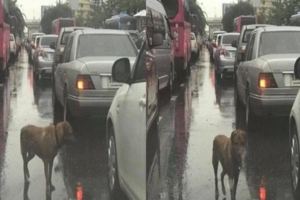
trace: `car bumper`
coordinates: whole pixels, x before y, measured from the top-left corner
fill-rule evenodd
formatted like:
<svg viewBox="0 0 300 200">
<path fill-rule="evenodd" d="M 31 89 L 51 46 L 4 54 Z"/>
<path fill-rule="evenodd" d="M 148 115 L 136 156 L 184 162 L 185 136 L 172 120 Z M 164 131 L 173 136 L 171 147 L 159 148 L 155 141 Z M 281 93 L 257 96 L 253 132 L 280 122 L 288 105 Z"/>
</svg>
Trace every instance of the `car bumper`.
<svg viewBox="0 0 300 200">
<path fill-rule="evenodd" d="M 219 61 L 219 62 L 217 66 L 217 71 L 220 73 L 233 73 L 234 71 L 234 60 L 231 58 L 227 59 L 225 58 L 221 58 Z"/>
<path fill-rule="evenodd" d="M 51 76 L 52 70 L 53 61 L 49 61 L 39 60 L 37 65 L 37 67 L 38 65 L 37 70 L 39 74 L 47 76 Z"/>
<path fill-rule="evenodd" d="M 292 108 L 296 95 L 269 95 L 271 96 L 251 94 L 250 97 L 250 104 L 251 108 L 254 113 L 255 114 L 259 116 L 266 116 L 270 115 L 277 116 L 289 116 L 291 108 Z"/>
<path fill-rule="evenodd" d="M 106 115 L 113 100 L 114 96 L 91 97 L 82 97 L 68 95 L 68 107 L 72 115 L 77 117 L 80 116 L 100 115 Z"/>
</svg>

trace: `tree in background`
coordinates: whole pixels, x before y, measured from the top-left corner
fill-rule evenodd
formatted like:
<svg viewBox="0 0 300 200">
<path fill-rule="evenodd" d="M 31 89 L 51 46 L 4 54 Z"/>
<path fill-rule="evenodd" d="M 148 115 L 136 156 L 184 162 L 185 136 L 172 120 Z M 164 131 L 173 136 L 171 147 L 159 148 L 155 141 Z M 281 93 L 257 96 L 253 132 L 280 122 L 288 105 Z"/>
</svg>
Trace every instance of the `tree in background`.
<svg viewBox="0 0 300 200">
<path fill-rule="evenodd" d="M 65 18 L 68 17 L 72 17 L 72 11 L 70 7 L 66 4 L 59 4 L 59 3 L 54 7 L 50 8 L 46 10 L 44 15 L 42 19 L 41 18 L 41 23 L 42 31 L 47 34 L 49 34 L 51 33 L 52 25 L 53 24 L 51 24 L 54 19 L 61 17 Z"/>
<path fill-rule="evenodd" d="M 222 21 L 224 31 L 231 32 L 234 30 L 233 23 L 234 18 L 235 18 L 241 15 L 254 15 L 254 7 L 250 4 L 247 2 L 239 2 L 239 3 L 234 5 L 228 9 L 228 10 L 224 15 Z"/>
<path fill-rule="evenodd" d="M 300 8 L 300 1 L 298 0 L 286 0 L 284 1 L 277 1 L 273 2 L 273 6 L 270 10 L 267 20 L 267 24 L 268 23 L 276 25 L 288 25 L 290 22 L 290 17 L 298 12 Z"/>
<path fill-rule="evenodd" d="M 192 26 L 195 25 L 194 31 L 201 34 L 202 35 L 204 35 L 205 31 L 205 27 L 207 23 L 206 20 L 205 14 L 201 7 L 197 4 L 196 0 L 189 0 L 189 4 L 190 12 L 192 16 L 191 20 L 192 22 Z"/>
<path fill-rule="evenodd" d="M 7 22 L 10 24 L 11 32 L 16 36 L 22 37 L 24 33 L 24 29 L 26 25 L 23 14 L 19 8 L 16 4 L 17 2 L 17 0 L 9 0 L 5 2 L 6 8 L 6 14 Z"/>
</svg>

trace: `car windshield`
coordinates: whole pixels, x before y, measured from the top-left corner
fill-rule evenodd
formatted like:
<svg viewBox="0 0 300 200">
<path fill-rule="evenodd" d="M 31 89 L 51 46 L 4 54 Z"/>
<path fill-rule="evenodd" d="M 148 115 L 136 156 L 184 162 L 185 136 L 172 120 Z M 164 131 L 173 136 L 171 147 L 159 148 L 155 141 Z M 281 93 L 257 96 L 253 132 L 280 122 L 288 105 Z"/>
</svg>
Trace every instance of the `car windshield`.
<svg viewBox="0 0 300 200">
<path fill-rule="evenodd" d="M 79 37 L 77 53 L 77 58 L 85 57 L 106 56 L 114 56 L 121 57 L 119 56 L 131 57 L 135 57 L 137 53 L 133 43 L 130 40 L 130 39 L 128 35 L 123 35 L 101 34 L 86 34 Z"/>
<path fill-rule="evenodd" d="M 239 37 L 239 35 L 223 35 L 222 44 L 225 45 L 231 45 L 231 44 L 235 39 L 237 41 Z"/>
<path fill-rule="evenodd" d="M 41 40 L 40 44 L 41 42 L 41 46 L 50 46 L 51 43 L 56 42 L 57 38 L 56 36 L 53 36 L 49 37 L 41 37 L 40 41 Z"/>
<path fill-rule="evenodd" d="M 271 54 L 299 54 L 300 44 L 300 31 L 278 31 L 276 32 L 266 32 L 261 34 L 261 36 L 259 48 L 259 56 L 261 56 Z"/>
</svg>

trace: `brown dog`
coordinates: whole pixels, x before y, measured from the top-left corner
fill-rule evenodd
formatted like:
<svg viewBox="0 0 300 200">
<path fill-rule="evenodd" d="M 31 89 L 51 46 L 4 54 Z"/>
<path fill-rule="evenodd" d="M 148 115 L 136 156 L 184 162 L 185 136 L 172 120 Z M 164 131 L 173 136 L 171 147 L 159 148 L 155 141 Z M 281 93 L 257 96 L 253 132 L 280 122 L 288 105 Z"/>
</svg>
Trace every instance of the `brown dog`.
<svg viewBox="0 0 300 200">
<path fill-rule="evenodd" d="M 232 200 L 235 200 L 236 191 L 239 175 L 240 170 L 245 153 L 246 135 L 245 131 L 237 129 L 231 133 L 231 137 L 229 138 L 224 135 L 219 135 L 214 138 L 213 145 L 213 152 L 212 161 L 214 170 L 215 178 L 215 182 L 216 198 L 217 200 L 219 195 L 218 186 L 218 178 L 217 180 L 218 164 L 220 160 L 223 170 L 221 176 L 222 189 L 224 196 L 226 193 L 224 183 L 224 176 L 227 174 L 229 178 L 230 191 Z"/>
<path fill-rule="evenodd" d="M 55 189 L 51 181 L 53 161 L 60 147 L 64 144 L 73 140 L 74 141 L 73 130 L 70 124 L 66 121 L 57 124 L 56 126 L 52 124 L 46 127 L 37 127 L 32 125 L 28 125 L 22 128 L 20 136 L 21 147 L 21 151 L 23 159 L 23 164 L 24 176 L 25 182 L 29 182 L 29 177 L 28 162 L 36 155 L 42 159 L 44 164 L 44 169 L 46 181 L 46 192 L 51 191 Z"/>
</svg>

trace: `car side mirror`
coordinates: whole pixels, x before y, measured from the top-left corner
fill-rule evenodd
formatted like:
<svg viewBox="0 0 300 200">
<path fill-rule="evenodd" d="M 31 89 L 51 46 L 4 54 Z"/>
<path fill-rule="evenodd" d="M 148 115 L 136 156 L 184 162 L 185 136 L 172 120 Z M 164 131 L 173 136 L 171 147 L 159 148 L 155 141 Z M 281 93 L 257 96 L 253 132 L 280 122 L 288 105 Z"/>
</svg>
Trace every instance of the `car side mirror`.
<svg viewBox="0 0 300 200">
<path fill-rule="evenodd" d="M 237 48 L 237 40 L 233 40 L 235 41 L 232 41 L 231 46 Z"/>
<path fill-rule="evenodd" d="M 56 44 L 57 43 L 53 42 L 50 44 L 50 48 L 54 50 L 56 49 Z"/>
<path fill-rule="evenodd" d="M 128 58 L 121 58 L 117 60 L 116 60 L 113 65 L 112 70 L 112 77 L 114 81 L 122 83 L 129 83 L 131 75 L 131 71 L 130 62 Z"/>
<path fill-rule="evenodd" d="M 294 67 L 294 74 L 296 79 L 300 79 L 300 56 L 296 61 Z"/>
</svg>

